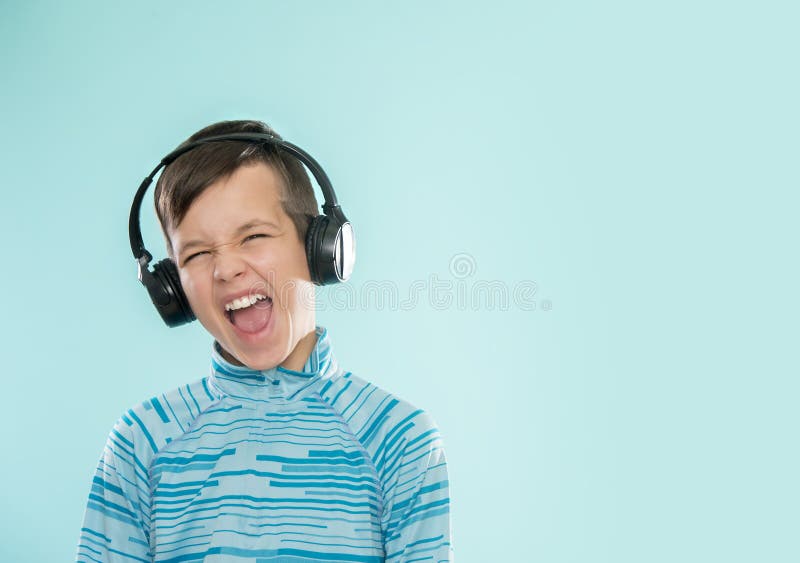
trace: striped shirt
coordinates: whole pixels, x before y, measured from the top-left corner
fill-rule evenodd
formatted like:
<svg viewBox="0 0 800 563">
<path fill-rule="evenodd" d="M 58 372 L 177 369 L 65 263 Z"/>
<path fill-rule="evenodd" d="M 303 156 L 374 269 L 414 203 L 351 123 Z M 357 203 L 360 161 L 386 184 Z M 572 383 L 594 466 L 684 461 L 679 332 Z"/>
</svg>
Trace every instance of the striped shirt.
<svg viewBox="0 0 800 563">
<path fill-rule="evenodd" d="M 209 376 L 151 399 L 126 412 L 111 430 L 92 482 L 81 530 L 77 561 L 125 562 L 252 561 L 261 563 L 350 562 L 369 563 L 454 562 L 451 536 L 448 477 L 444 448 L 435 422 L 430 415 L 336 365 L 327 329 L 316 326 L 317 342 L 301 372 L 279 367 L 261 371 L 231 364 L 223 358 L 215 340 Z"/>
</svg>

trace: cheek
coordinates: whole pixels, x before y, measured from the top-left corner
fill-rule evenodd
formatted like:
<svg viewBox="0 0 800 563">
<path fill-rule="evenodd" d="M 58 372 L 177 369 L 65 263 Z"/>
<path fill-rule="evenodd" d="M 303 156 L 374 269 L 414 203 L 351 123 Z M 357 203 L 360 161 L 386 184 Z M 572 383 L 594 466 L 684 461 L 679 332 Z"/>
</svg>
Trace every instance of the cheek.
<svg viewBox="0 0 800 563">
<path fill-rule="evenodd" d="M 282 296 L 282 306 L 296 314 L 301 314 L 313 311 L 315 310 L 315 289 L 311 282 L 298 278 L 294 278 L 286 281 Z"/>
<path fill-rule="evenodd" d="M 294 285 L 303 280 L 309 280 L 309 274 L 307 262 L 304 254 L 299 255 L 295 252 L 287 251 L 277 253 L 275 252 L 255 257 L 250 261 L 251 265 L 259 275 L 278 291 L 280 286 L 290 284 L 294 281 Z"/>
<path fill-rule="evenodd" d="M 191 299 L 191 295 L 193 292 L 193 284 L 191 279 L 184 271 L 180 271 L 180 276 L 181 286 L 185 295 Z"/>
<path fill-rule="evenodd" d="M 202 281 L 198 280 L 196 276 L 191 276 L 184 271 L 180 274 L 181 283 L 183 291 L 187 298 L 192 309 L 197 313 L 198 310 L 202 309 L 202 301 L 201 297 L 204 291 Z"/>
<path fill-rule="evenodd" d="M 281 310 L 286 311 L 292 311 L 296 312 L 300 309 L 309 307 L 309 302 L 313 303 L 314 299 L 313 285 L 309 282 L 296 275 L 286 277 L 280 271 L 269 279 L 269 283 L 273 290 L 274 301 Z"/>
</svg>

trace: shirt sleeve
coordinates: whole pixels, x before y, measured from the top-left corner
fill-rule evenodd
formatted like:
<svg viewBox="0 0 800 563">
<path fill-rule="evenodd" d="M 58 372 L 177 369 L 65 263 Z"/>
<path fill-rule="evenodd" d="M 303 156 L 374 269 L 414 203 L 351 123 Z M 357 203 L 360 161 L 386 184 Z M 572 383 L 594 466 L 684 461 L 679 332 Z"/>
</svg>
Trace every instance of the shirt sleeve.
<svg viewBox="0 0 800 563">
<path fill-rule="evenodd" d="M 93 478 L 84 516 L 76 562 L 151 562 L 147 516 L 143 507 L 149 506 L 146 500 L 149 496 L 146 470 L 136 456 L 130 428 L 120 420 L 110 433 Z"/>
<path fill-rule="evenodd" d="M 398 461 L 392 483 L 385 492 L 386 504 L 385 513 L 388 517 L 385 541 L 385 559 L 387 563 L 405 563 L 413 561 L 430 561 L 434 563 L 455 562 L 452 541 L 448 471 L 445 453 L 439 433 L 431 419 L 426 417 L 432 427 L 406 442 Z"/>
</svg>

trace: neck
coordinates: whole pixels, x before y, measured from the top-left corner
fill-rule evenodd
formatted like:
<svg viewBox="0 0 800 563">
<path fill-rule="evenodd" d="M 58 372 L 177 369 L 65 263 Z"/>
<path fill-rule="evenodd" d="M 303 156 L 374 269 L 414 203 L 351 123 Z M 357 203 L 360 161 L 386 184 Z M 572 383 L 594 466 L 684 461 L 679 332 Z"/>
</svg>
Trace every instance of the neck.
<svg viewBox="0 0 800 563">
<path fill-rule="evenodd" d="M 308 359 L 317 342 L 318 337 L 315 330 L 313 329 L 302 338 L 301 338 L 293 350 L 280 365 L 286 369 L 297 371 L 302 371 L 303 367 Z"/>
<path fill-rule="evenodd" d="M 280 365 L 283 368 L 295 371 L 302 371 L 304 366 L 315 346 L 317 342 L 317 337 L 316 330 L 313 329 L 302 337 L 298 342 L 292 351 Z M 226 360 L 232 364 L 238 366 L 246 366 L 226 350 L 220 346 L 221 355 Z"/>
</svg>

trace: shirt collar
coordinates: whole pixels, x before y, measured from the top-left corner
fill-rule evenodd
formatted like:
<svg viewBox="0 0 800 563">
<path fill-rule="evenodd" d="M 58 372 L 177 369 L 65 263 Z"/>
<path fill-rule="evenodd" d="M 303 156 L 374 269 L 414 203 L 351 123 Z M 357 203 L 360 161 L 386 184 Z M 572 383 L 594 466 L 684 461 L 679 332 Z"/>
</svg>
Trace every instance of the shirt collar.
<svg viewBox="0 0 800 563">
<path fill-rule="evenodd" d="M 245 366 L 238 366 L 231 363 L 222 356 L 218 343 L 215 339 L 212 346 L 210 373 L 210 383 L 221 395 L 241 399 L 284 403 L 298 400 L 312 392 L 333 375 L 336 370 L 336 363 L 333 354 L 329 335 L 326 327 L 316 326 L 317 341 L 302 370 L 297 371 L 278 366 L 264 370 L 255 370 Z"/>
</svg>

